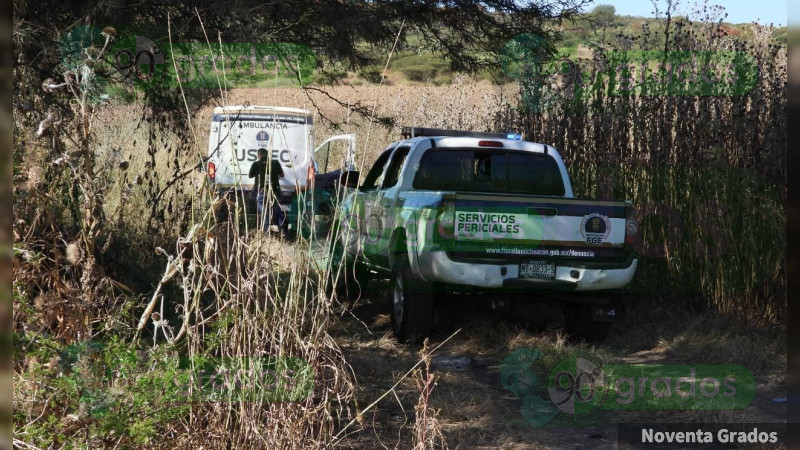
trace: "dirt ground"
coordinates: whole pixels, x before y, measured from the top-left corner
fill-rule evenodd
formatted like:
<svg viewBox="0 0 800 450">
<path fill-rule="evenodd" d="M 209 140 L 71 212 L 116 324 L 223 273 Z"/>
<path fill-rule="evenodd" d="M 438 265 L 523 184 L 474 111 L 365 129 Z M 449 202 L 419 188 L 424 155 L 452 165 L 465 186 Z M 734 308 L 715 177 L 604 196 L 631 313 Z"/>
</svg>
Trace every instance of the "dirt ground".
<svg viewBox="0 0 800 450">
<path fill-rule="evenodd" d="M 786 348 L 786 330 L 784 326 L 753 326 L 709 312 L 683 311 L 665 307 L 654 299 L 640 298 L 629 306 L 627 316 L 615 325 L 610 337 L 600 344 L 592 345 L 569 339 L 562 331 L 563 317 L 557 305 L 537 302 L 510 313 L 495 313 L 480 305 L 459 303 L 440 307 L 437 312 L 437 331 L 428 344 L 432 349 L 454 334 L 432 357 L 430 369 L 437 379 L 428 407 L 434 409 L 448 448 L 511 448 L 516 449 L 617 448 L 616 424 L 620 422 L 754 422 L 786 422 Z M 543 356 L 537 370 L 545 370 L 561 359 L 578 355 L 606 364 L 741 364 L 752 370 L 756 380 L 755 400 L 743 410 L 711 411 L 612 411 L 601 409 L 579 419 L 558 415 L 548 423 L 531 425 L 534 413 L 523 414 L 524 402 L 501 384 L 502 361 L 513 351 L 522 348 L 541 350 Z M 415 411 L 420 394 L 412 375 L 402 380 L 395 390 L 369 410 L 364 409 L 388 390 L 420 360 L 420 345 L 400 345 L 391 333 L 387 295 L 389 287 L 385 280 L 372 280 L 365 296 L 343 310 L 334 333 L 352 366 L 357 384 L 356 397 L 358 409 L 363 412 L 361 421 L 348 429 L 341 446 L 355 448 L 411 448 Z"/>
</svg>

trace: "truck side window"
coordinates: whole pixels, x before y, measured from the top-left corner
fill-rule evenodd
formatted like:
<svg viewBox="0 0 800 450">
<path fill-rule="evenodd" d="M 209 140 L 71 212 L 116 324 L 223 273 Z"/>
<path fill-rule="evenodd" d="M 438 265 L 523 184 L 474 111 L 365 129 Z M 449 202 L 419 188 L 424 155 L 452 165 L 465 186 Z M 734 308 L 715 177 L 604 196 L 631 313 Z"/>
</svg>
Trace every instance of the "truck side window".
<svg viewBox="0 0 800 450">
<path fill-rule="evenodd" d="M 392 187 L 397 184 L 400 172 L 405 162 L 410 151 L 410 147 L 401 147 L 396 150 L 392 159 L 381 187 L 384 189 Z"/>
<path fill-rule="evenodd" d="M 377 188 L 382 180 L 383 173 L 392 149 L 387 149 L 379 156 L 365 178 L 361 188 L 363 190 L 371 190 Z"/>
</svg>

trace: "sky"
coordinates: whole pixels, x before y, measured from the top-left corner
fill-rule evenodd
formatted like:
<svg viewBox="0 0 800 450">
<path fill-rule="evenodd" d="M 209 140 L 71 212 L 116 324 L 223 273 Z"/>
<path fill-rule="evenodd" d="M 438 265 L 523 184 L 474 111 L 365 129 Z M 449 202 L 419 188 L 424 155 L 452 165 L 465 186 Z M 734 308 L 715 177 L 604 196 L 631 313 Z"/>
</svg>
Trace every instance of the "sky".
<svg viewBox="0 0 800 450">
<path fill-rule="evenodd" d="M 728 15 L 725 21 L 732 23 L 748 23 L 754 21 L 764 24 L 772 23 L 776 26 L 787 26 L 787 1 L 775 0 L 709 0 L 708 5 L 718 5 L 724 7 Z M 615 6 L 617 15 L 626 15 L 648 17 L 653 17 L 653 3 L 649 0 L 596 0 L 586 8 L 589 12 L 597 4 L 609 4 Z M 703 0 L 682 0 L 678 7 L 678 13 L 689 13 L 694 4 L 702 4 Z M 793 26 L 800 21 L 800 11 L 796 8 L 792 8 Z M 659 9 L 663 11 L 666 7 L 666 0 L 658 0 Z"/>
</svg>

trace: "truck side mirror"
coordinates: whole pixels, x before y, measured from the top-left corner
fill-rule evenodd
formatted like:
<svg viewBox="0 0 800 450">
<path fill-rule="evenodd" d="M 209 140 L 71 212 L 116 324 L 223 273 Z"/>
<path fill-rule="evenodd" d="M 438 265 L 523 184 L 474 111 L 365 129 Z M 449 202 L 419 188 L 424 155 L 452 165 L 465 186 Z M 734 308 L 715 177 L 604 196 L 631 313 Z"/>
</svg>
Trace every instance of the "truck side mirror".
<svg viewBox="0 0 800 450">
<path fill-rule="evenodd" d="M 354 171 L 349 171 L 343 172 L 340 176 L 339 181 L 341 186 L 349 188 L 358 188 L 359 176 L 360 175 L 358 171 L 352 170 Z"/>
</svg>

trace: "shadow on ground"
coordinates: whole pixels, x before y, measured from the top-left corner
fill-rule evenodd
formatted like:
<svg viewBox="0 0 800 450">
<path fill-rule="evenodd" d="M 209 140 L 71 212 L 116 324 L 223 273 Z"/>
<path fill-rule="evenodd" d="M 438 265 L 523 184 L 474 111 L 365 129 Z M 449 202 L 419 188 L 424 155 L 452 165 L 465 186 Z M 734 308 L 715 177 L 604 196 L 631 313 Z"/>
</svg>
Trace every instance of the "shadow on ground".
<svg viewBox="0 0 800 450">
<path fill-rule="evenodd" d="M 562 332 L 563 317 L 559 306 L 539 303 L 506 312 L 497 312 L 476 303 L 447 304 L 437 309 L 436 330 L 430 341 L 431 348 L 454 336 L 433 355 L 431 369 L 438 379 L 429 405 L 435 409 L 450 448 L 614 448 L 616 444 L 616 422 L 777 422 L 786 420 L 786 405 L 772 400 L 786 396 L 785 372 L 786 364 L 785 326 L 752 326 L 708 312 L 670 310 L 653 301 L 632 304 L 625 319 L 616 324 L 609 339 L 599 344 L 589 344 L 571 339 Z M 540 399 L 519 399 L 501 384 L 502 361 L 513 351 L 522 348 L 539 349 L 543 356 L 533 370 L 541 379 L 558 361 L 579 355 L 602 364 L 742 364 L 755 374 L 757 384 L 755 401 L 743 411 L 610 411 L 601 409 L 578 419 L 563 415 L 545 416 L 530 405 L 548 401 L 544 391 L 538 392 Z M 334 331 L 356 376 L 358 407 L 362 409 L 386 392 L 419 361 L 419 345 L 399 344 L 391 333 L 387 282 L 372 280 L 362 298 L 347 307 Z M 390 447 L 409 448 L 419 393 L 412 377 L 407 377 L 377 405 L 363 414 L 363 419 L 356 429 L 342 444 L 349 447 L 364 448 Z"/>
</svg>

